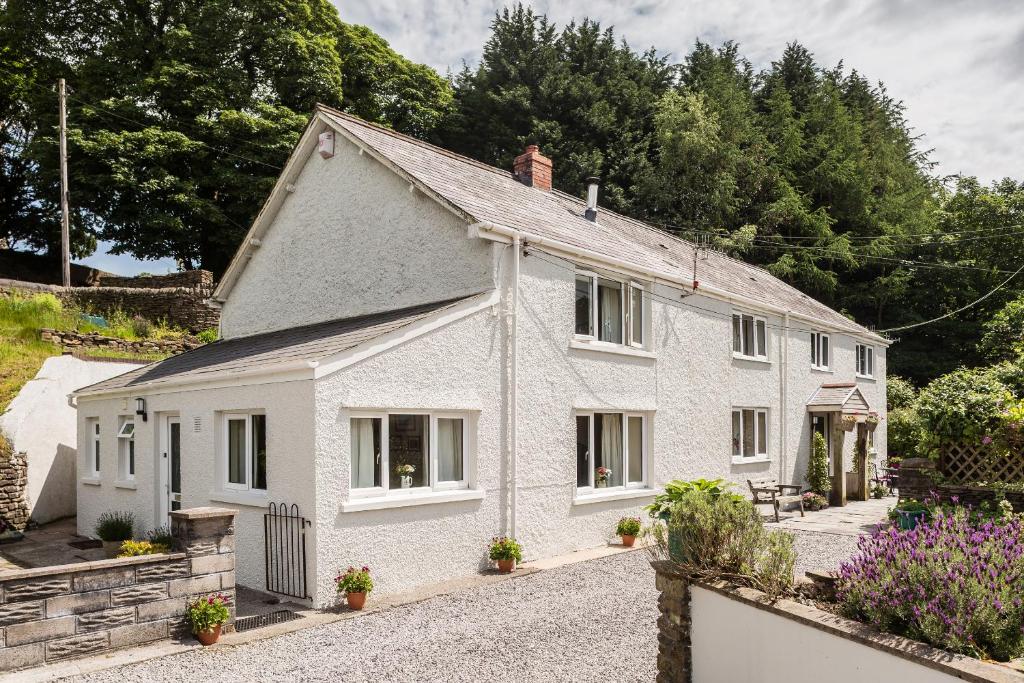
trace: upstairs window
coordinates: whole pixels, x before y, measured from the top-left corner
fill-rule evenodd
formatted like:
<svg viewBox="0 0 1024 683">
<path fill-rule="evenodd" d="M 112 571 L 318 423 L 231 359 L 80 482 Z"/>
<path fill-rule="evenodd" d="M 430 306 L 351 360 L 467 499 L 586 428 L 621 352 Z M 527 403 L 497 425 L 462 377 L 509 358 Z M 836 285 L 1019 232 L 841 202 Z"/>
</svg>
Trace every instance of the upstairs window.
<svg viewBox="0 0 1024 683">
<path fill-rule="evenodd" d="M 863 377 L 872 378 L 874 369 L 874 359 L 873 346 L 858 344 L 856 347 L 856 375 Z"/>
<path fill-rule="evenodd" d="M 578 271 L 575 280 L 575 321 L 574 332 L 576 336 L 613 344 L 643 346 L 645 333 L 645 300 L 643 287 L 634 283 L 627 283 L 599 276 L 588 271 Z"/>
<path fill-rule="evenodd" d="M 828 370 L 830 367 L 830 339 L 826 333 L 811 333 L 811 364 L 812 368 L 822 370 Z"/>
<path fill-rule="evenodd" d="M 225 489 L 266 491 L 267 487 L 267 447 L 266 416 L 261 413 L 232 413 L 224 415 L 223 422 L 225 441 L 224 445 L 226 480 L 224 485 Z"/>
<path fill-rule="evenodd" d="M 768 412 L 766 408 L 738 408 L 732 410 L 732 456 L 734 462 L 742 462 L 748 459 L 767 459 L 768 455 L 768 422 L 767 418 Z"/>
<path fill-rule="evenodd" d="M 87 418 L 87 431 L 89 435 L 88 466 L 88 471 L 93 478 L 100 478 L 100 426 L 98 418 Z"/>
<path fill-rule="evenodd" d="M 762 360 L 767 358 L 767 343 L 766 320 L 752 315 L 735 312 L 732 316 L 733 336 L 733 352 L 735 356 Z"/>
<path fill-rule="evenodd" d="M 121 426 L 118 432 L 118 476 L 121 481 L 130 481 L 135 479 L 135 443 L 134 438 L 135 424 L 133 419 L 123 419 Z"/>
</svg>

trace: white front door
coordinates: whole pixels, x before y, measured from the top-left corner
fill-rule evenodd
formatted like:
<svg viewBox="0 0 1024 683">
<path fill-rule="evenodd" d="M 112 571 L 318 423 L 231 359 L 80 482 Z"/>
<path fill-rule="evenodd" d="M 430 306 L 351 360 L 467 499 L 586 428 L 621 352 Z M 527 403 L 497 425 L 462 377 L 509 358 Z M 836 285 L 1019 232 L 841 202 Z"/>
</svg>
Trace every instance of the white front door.
<svg viewBox="0 0 1024 683">
<path fill-rule="evenodd" d="M 181 509 L 182 498 L 181 485 L 181 431 L 180 418 L 176 416 L 166 416 L 163 421 L 161 444 L 161 453 L 162 467 L 158 485 L 161 489 L 158 493 L 158 499 L 161 503 L 161 511 L 158 525 L 169 524 L 169 512 Z"/>
</svg>

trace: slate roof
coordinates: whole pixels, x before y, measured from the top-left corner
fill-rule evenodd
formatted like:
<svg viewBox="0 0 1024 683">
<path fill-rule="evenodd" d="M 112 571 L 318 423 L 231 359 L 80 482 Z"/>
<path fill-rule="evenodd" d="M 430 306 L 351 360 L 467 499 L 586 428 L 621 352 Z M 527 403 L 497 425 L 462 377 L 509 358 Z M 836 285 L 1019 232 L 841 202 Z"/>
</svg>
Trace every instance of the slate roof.
<svg viewBox="0 0 1024 683">
<path fill-rule="evenodd" d="M 821 409 L 827 408 L 834 410 L 857 411 L 865 411 L 871 408 L 855 383 L 848 383 L 826 383 L 821 385 L 807 402 L 808 409 L 812 411 L 816 408 Z"/>
<path fill-rule="evenodd" d="M 76 395 L 138 387 L 158 386 L 171 380 L 187 379 L 201 381 L 215 372 L 220 377 L 225 373 L 246 374 L 290 362 L 317 361 L 330 357 L 449 308 L 475 295 L 400 309 L 320 323 L 250 336 L 217 341 L 195 349 L 76 390 Z"/>
<path fill-rule="evenodd" d="M 693 281 L 693 244 L 642 222 L 599 208 L 597 223 L 584 218 L 585 201 L 558 191 L 547 192 L 521 184 L 510 171 L 496 168 L 320 105 L 319 112 L 326 120 L 381 156 L 435 193 L 453 209 L 471 222 L 491 222 L 634 264 L 639 267 L 668 273 L 685 282 Z M 710 250 L 707 259 L 698 261 L 697 279 L 740 298 L 783 308 L 820 321 L 835 328 L 884 341 L 881 337 L 773 276 L 763 269 Z M 557 176 L 558 162 L 555 158 L 553 174 Z"/>
</svg>

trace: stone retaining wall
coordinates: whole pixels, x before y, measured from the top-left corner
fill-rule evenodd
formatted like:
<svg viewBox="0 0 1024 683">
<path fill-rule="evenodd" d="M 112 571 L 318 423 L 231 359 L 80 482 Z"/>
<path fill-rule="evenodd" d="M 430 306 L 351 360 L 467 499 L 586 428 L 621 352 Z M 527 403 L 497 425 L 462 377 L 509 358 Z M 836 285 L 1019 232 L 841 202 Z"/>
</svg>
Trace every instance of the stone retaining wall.
<svg viewBox="0 0 1024 683">
<path fill-rule="evenodd" d="M 122 311 L 130 315 L 138 315 L 150 320 L 163 320 L 172 325 L 194 332 L 218 326 L 220 312 L 208 303 L 212 290 L 195 286 L 179 287 L 143 288 L 137 286 L 109 287 L 98 287 L 94 286 L 63 288 L 59 286 L 0 279 L 0 294 L 28 294 L 44 292 L 51 293 L 63 302 L 100 315 L 108 315 L 115 311 Z"/>
<path fill-rule="evenodd" d="M 128 277 L 102 273 L 96 279 L 97 286 L 104 287 L 136 288 L 147 289 L 180 288 L 199 290 L 203 292 L 208 296 L 213 293 L 214 285 L 213 274 L 205 270 L 193 270 L 161 275 L 144 275 Z"/>
<path fill-rule="evenodd" d="M 24 530 L 29 520 L 29 511 L 25 495 L 28 468 L 27 459 L 24 453 L 13 453 L 6 438 L 0 433 L 0 517 L 14 528 L 18 530 Z"/>
<path fill-rule="evenodd" d="M 935 462 L 929 459 L 915 458 L 903 460 L 900 467 L 897 484 L 900 499 L 912 499 L 922 500 L 937 494 L 946 502 L 956 495 L 959 503 L 979 507 L 983 502 L 996 503 L 1000 498 L 1000 493 L 994 489 L 942 482 Z M 1010 502 L 1016 512 L 1024 512 L 1024 492 L 1014 491 L 1005 493 L 1006 500 Z"/>
<path fill-rule="evenodd" d="M 183 617 L 188 600 L 221 592 L 229 599 L 233 624 L 235 575 L 234 511 L 220 508 L 196 508 L 171 513 L 174 554 L 125 558 L 22 570 L 0 574 L 0 671 L 8 671 L 187 634 L 188 629 Z"/>
<path fill-rule="evenodd" d="M 144 354 L 164 354 L 175 355 L 202 345 L 196 338 L 186 338 L 178 340 L 162 340 L 148 339 L 136 341 L 130 341 L 101 335 L 97 333 L 80 333 L 72 331 L 62 331 L 43 328 L 41 332 L 41 338 L 73 351 L 87 350 L 93 348 L 113 349 L 129 353 Z"/>
</svg>

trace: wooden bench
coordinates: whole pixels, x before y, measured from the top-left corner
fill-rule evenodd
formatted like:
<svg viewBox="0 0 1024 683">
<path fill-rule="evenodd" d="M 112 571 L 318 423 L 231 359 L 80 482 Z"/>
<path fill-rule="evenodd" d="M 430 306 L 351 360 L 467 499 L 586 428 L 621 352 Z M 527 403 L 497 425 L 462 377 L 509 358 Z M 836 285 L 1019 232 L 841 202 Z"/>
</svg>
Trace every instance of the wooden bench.
<svg viewBox="0 0 1024 683">
<path fill-rule="evenodd" d="M 793 485 L 779 484 L 776 479 L 767 478 L 747 479 L 752 496 L 752 501 L 755 505 L 760 504 L 771 504 L 773 508 L 776 522 L 780 522 L 779 513 L 780 505 L 784 503 L 799 502 L 801 516 L 805 516 L 802 496 L 799 485 Z M 795 491 L 795 494 L 786 494 L 787 490 Z"/>
</svg>

